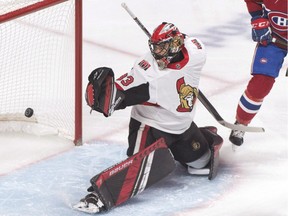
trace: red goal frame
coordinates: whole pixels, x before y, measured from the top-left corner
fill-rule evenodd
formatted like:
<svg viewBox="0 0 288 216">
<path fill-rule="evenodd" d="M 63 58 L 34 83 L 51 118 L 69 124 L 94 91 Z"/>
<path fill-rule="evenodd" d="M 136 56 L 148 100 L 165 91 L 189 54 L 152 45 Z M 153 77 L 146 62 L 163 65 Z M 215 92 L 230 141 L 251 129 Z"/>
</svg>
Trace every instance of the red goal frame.
<svg viewBox="0 0 288 216">
<path fill-rule="evenodd" d="M 75 0 L 75 124 L 74 141 L 75 145 L 82 145 L 82 0 Z M 0 16 L 0 24 L 7 21 L 38 11 L 69 0 L 43 0 L 43 1 L 32 4 L 13 11 L 7 13 Z"/>
</svg>

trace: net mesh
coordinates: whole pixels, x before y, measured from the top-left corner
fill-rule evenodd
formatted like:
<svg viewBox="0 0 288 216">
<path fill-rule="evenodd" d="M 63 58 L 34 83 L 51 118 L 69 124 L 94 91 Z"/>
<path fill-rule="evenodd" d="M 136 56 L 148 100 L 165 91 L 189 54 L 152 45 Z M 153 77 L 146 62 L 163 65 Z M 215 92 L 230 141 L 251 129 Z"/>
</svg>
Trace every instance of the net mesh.
<svg viewBox="0 0 288 216">
<path fill-rule="evenodd" d="M 19 125 L 19 122 L 27 122 L 31 131 L 31 124 L 40 124 L 52 129 L 55 133 L 73 139 L 74 135 L 75 91 L 74 65 L 75 59 L 75 40 L 74 36 L 75 28 L 75 5 L 74 1 L 70 0 L 37 11 L 15 19 L 0 23 L 0 123 L 2 124 L 0 130 L 5 130 L 5 125 L 11 127 L 6 121 L 15 122 L 11 124 Z M 10 13 L 33 4 L 46 1 L 26 0 L 0 0 L 0 14 Z M 34 111 L 34 115 L 30 118 L 24 117 L 24 112 L 30 106 Z M 37 134 L 40 130 L 35 130 Z"/>
</svg>

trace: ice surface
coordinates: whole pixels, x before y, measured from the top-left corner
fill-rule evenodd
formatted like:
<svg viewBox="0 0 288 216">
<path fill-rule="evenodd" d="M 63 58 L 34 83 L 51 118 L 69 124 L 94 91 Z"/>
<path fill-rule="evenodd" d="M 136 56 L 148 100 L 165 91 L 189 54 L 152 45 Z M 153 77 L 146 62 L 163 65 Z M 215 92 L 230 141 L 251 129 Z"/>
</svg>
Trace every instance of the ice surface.
<svg viewBox="0 0 288 216">
<path fill-rule="evenodd" d="M 190 177 L 181 166 L 160 182 L 105 215 L 170 216 L 244 216 L 288 216 L 288 204 L 287 144 L 288 136 L 288 94 L 287 87 L 288 81 L 285 77 L 286 60 L 272 91 L 263 104 L 260 112 L 250 126 L 264 126 L 266 133 L 246 133 L 245 144 L 234 153 L 231 149 L 231 144 L 228 139 L 230 131 L 217 123 L 201 104 L 198 108 L 196 122 L 199 126 L 214 125 L 218 127 L 219 133 L 225 140 L 220 153 L 221 158 L 219 172 L 216 180 L 210 181 L 205 177 Z M 52 136 L 38 137 L 30 135 L 0 134 L 0 216 L 50 216 L 87 215 L 71 209 L 72 205 L 85 195 L 90 179 L 97 173 L 119 161 L 125 159 L 130 109 L 119 111 L 108 118 L 96 113 L 89 114 L 89 108 L 83 102 L 84 134 L 85 145 L 76 147 L 71 143 Z M 237 103 L 250 77 L 249 72 L 255 44 L 250 38 L 249 16 L 245 7 L 244 1 L 228 0 L 209 1 L 193 0 L 182 0 L 177 2 L 172 0 L 146 1 L 127 0 L 126 3 L 147 28 L 150 32 L 162 21 L 174 22 L 181 31 L 199 37 L 207 46 L 207 62 L 203 70 L 203 76 L 200 85 L 202 91 L 226 121 L 233 122 Z M 84 51 L 83 66 L 84 70 L 83 89 L 86 85 L 86 78 L 93 69 L 100 66 L 112 67 L 117 76 L 130 70 L 136 57 L 149 50 L 147 43 L 147 37 L 123 9 L 119 0 L 84 0 Z"/>
</svg>

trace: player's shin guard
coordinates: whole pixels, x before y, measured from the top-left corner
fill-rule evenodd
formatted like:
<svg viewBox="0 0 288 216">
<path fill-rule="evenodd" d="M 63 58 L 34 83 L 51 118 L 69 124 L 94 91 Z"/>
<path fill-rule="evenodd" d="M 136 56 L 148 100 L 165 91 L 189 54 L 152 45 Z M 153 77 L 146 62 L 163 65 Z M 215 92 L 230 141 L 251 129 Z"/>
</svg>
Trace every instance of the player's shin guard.
<svg viewBox="0 0 288 216">
<path fill-rule="evenodd" d="M 91 179 L 92 189 L 90 186 L 89 190 L 93 189 L 94 192 L 103 203 L 104 207 L 101 209 L 107 211 L 114 207 L 119 205 L 136 195 L 155 183 L 162 179 L 174 170 L 175 166 L 175 161 L 163 138 L 161 138 L 154 143 L 143 150 L 121 162 L 105 170 Z"/>
<path fill-rule="evenodd" d="M 214 179 L 217 175 L 219 163 L 219 151 L 223 143 L 223 139 L 217 133 L 217 128 L 213 127 L 204 127 L 199 129 L 201 130 L 201 131 L 209 142 L 210 153 L 210 157 L 209 161 L 205 167 L 199 169 L 188 166 L 188 172 L 193 175 L 207 175 L 209 180 L 210 180 Z M 204 162 L 205 158 L 203 158 Z M 205 154 L 204 157 L 206 157 Z"/>
</svg>

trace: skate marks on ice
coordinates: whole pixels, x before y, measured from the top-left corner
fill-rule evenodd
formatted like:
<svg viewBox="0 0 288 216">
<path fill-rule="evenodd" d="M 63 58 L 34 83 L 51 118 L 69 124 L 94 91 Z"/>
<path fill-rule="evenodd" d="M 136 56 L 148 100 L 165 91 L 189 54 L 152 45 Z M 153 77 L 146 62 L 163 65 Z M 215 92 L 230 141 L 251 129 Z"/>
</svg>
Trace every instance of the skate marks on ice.
<svg viewBox="0 0 288 216">
<path fill-rule="evenodd" d="M 58 156 L 4 176 L 0 177 L 0 215 L 11 216 L 23 216 L 40 215 L 52 216 L 59 215 L 63 216 L 78 215 L 87 215 L 87 214 L 73 210 L 72 205 L 78 202 L 80 198 L 86 195 L 86 189 L 90 184 L 89 180 L 96 174 L 110 166 L 126 158 L 126 145 L 116 145 L 101 142 L 103 143 L 84 144 L 83 146 L 76 147 L 70 151 Z M 218 176 L 213 181 L 209 181 L 207 177 L 199 177 L 188 175 L 185 169 L 180 165 L 167 177 L 132 199 L 125 203 L 113 209 L 105 215 L 113 216 L 126 215 L 149 216 L 157 215 L 162 216 L 173 215 L 174 213 L 209 205 L 212 202 L 220 198 L 230 190 L 236 177 L 231 173 L 232 168 L 226 167 L 220 160 L 220 164 Z"/>
</svg>

